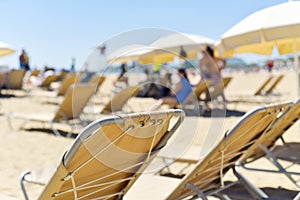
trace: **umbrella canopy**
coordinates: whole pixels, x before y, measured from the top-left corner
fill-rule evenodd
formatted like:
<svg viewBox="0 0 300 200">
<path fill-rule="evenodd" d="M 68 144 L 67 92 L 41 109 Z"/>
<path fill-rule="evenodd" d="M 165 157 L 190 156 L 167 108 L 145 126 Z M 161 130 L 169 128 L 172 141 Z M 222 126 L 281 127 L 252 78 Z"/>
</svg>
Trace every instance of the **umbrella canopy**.
<svg viewBox="0 0 300 200">
<path fill-rule="evenodd" d="M 212 45 L 216 42 L 209 38 L 202 36 L 193 34 L 181 33 L 175 33 L 162 37 L 150 44 L 150 46 L 153 50 L 145 53 L 139 56 L 140 63 L 162 63 L 166 62 L 173 61 L 175 56 L 181 57 L 181 50 L 184 50 L 186 54 L 184 57 L 187 59 L 193 59 L 197 58 L 198 52 L 204 49 L 208 45 Z"/>
<path fill-rule="evenodd" d="M 256 12 L 247 17 L 231 28 L 221 36 L 221 41 L 217 48 L 220 55 L 231 57 L 235 53 L 255 53 L 265 55 L 271 55 L 274 47 L 277 46 L 279 53 L 282 54 L 294 53 L 300 50 L 300 16 L 299 12 L 300 8 L 300 1 L 290 1 L 288 2 L 269 7 Z"/>
<path fill-rule="evenodd" d="M 128 61 L 134 61 L 139 59 L 139 55 L 140 56 L 153 50 L 153 49 L 145 45 L 137 44 L 133 44 L 131 45 L 127 45 L 120 48 L 116 50 L 111 53 L 106 57 L 106 61 L 109 63 L 110 62 L 119 62 L 124 63 Z"/>
<path fill-rule="evenodd" d="M 0 42 L 0 56 L 5 56 L 11 54 L 12 54 L 16 51 L 14 49 L 7 44 L 2 42 Z"/>
</svg>

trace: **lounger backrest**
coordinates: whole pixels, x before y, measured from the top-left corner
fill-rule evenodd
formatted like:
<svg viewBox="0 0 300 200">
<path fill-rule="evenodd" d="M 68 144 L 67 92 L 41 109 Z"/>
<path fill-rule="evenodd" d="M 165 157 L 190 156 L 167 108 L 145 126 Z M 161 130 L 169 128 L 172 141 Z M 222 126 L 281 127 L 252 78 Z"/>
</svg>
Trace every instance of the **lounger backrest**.
<svg viewBox="0 0 300 200">
<path fill-rule="evenodd" d="M 281 75 L 276 78 L 276 79 L 269 88 L 268 90 L 267 88 L 266 94 L 268 94 L 272 93 L 272 92 L 274 89 L 279 83 L 282 79 L 283 79 L 284 75 Z"/>
<path fill-rule="evenodd" d="M 97 89 L 99 89 L 101 85 L 102 85 L 106 78 L 105 76 L 93 76 L 89 81 L 89 83 L 93 83 L 97 84 Z"/>
<path fill-rule="evenodd" d="M 254 94 L 255 95 L 260 95 L 270 81 L 272 80 L 273 76 L 271 76 L 267 78 L 257 90 Z"/>
<path fill-rule="evenodd" d="M 262 145 L 266 147 L 266 148 L 270 149 L 274 146 L 276 141 L 293 125 L 299 120 L 300 116 L 300 100 L 299 98 L 292 107 L 286 111 L 283 115 L 279 117 L 266 133 L 266 134 L 257 141 L 256 144 L 251 147 L 251 148 L 246 155 L 245 153 L 243 160 L 251 161 L 265 155 L 264 151 L 258 146 Z"/>
<path fill-rule="evenodd" d="M 59 76 L 60 75 L 54 74 L 52 75 L 50 75 L 46 77 L 40 85 L 40 87 L 42 87 L 49 88 L 51 84 L 52 83 L 58 80 Z"/>
<path fill-rule="evenodd" d="M 54 120 L 54 121 L 58 121 L 64 119 L 68 120 L 73 119 L 79 118 L 80 115 L 87 104 L 89 100 L 95 92 L 96 88 L 96 84 L 73 84 L 68 90 L 64 98 L 64 99 L 55 115 Z"/>
<path fill-rule="evenodd" d="M 73 74 L 73 72 L 69 72 L 64 70 L 62 70 L 59 75 L 58 77 L 58 81 L 63 81 L 68 75 Z"/>
<path fill-rule="evenodd" d="M 36 69 L 35 69 L 32 71 L 31 72 L 30 76 L 38 76 L 40 72 L 40 70 Z"/>
<path fill-rule="evenodd" d="M 79 82 L 80 80 L 80 76 L 76 76 L 78 75 L 76 73 L 72 73 L 72 74 L 67 75 L 62 81 L 61 85 L 57 93 L 57 96 L 64 96 L 67 91 L 71 85 L 75 83 L 75 82 Z"/>
<path fill-rule="evenodd" d="M 209 91 L 210 99 L 216 99 L 216 98 L 224 93 L 224 86 L 223 81 L 221 81 L 215 86 L 210 88 Z"/>
<path fill-rule="evenodd" d="M 254 144 L 256 140 L 264 134 L 266 129 L 274 122 L 279 114 L 290 106 L 288 103 L 273 105 L 266 107 L 261 107 L 247 113 L 241 118 L 233 128 L 229 130 L 225 136 L 213 150 L 202 160 L 197 163 L 193 171 L 185 176 L 181 183 L 167 199 L 176 199 L 196 194 L 193 190 L 187 188 L 187 184 L 191 184 L 197 187 L 204 193 L 210 190 L 215 189 L 221 186 L 223 182 L 222 179 L 224 174 L 240 160 L 242 155 L 246 152 L 249 147 Z"/>
<path fill-rule="evenodd" d="M 99 88 L 100 85 L 101 87 L 101 85 L 104 81 L 105 80 L 105 76 L 93 76 L 89 81 L 89 83 L 97 83 Z"/>
<path fill-rule="evenodd" d="M 131 86 L 133 87 L 128 87 L 119 92 L 113 96 L 110 100 L 103 108 L 101 112 L 102 114 L 115 112 L 119 111 L 123 111 L 122 110 L 123 107 L 130 98 L 137 95 L 140 89 L 140 87 L 138 86 Z"/>
<path fill-rule="evenodd" d="M 225 77 L 224 76 L 223 81 L 224 88 L 226 88 L 231 81 L 232 79 L 232 77 Z"/>
<path fill-rule="evenodd" d="M 208 81 L 204 81 L 200 82 L 200 84 L 196 86 L 194 90 L 193 91 L 195 95 L 198 99 L 199 101 L 200 99 L 200 95 L 205 92 L 208 88 L 209 87 L 211 86 L 212 82 L 211 80 L 206 80 Z"/>
<path fill-rule="evenodd" d="M 7 89 L 22 89 L 23 83 L 23 79 L 25 74 L 25 70 L 23 69 L 19 69 L 17 70 L 13 70 L 9 72 L 6 78 L 6 85 Z"/>
<path fill-rule="evenodd" d="M 79 135 L 70 149 L 63 158 L 60 165 L 42 194 L 39 199 L 43 200 L 78 199 L 122 199 L 123 196 L 158 152 L 164 147 L 169 139 L 180 124 L 183 119 L 183 112 L 180 110 L 168 110 L 170 111 L 140 113 L 136 114 L 122 115 L 96 121 L 85 128 Z M 176 120 L 172 120 L 172 126 L 170 121 L 174 116 Z"/>
</svg>

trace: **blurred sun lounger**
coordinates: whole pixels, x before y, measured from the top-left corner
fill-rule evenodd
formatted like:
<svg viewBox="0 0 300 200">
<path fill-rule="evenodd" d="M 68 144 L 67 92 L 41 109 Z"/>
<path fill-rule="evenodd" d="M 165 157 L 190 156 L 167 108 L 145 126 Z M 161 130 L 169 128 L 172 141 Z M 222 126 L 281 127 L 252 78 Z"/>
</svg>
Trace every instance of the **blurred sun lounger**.
<svg viewBox="0 0 300 200">
<path fill-rule="evenodd" d="M 57 129 L 54 126 L 55 123 L 62 123 L 71 127 L 72 129 L 68 135 L 72 134 L 73 126 L 81 123 L 80 116 L 84 108 L 87 104 L 89 100 L 94 93 L 96 86 L 93 84 L 75 84 L 69 89 L 58 109 L 56 113 L 50 114 L 52 113 L 38 113 L 34 114 L 26 113 L 28 114 L 14 113 L 10 113 L 6 116 L 11 127 L 13 123 L 11 120 L 15 118 L 24 119 L 25 121 L 21 128 L 24 127 L 26 122 L 32 121 L 48 123 L 51 129 L 57 136 L 61 135 Z"/>
<path fill-rule="evenodd" d="M 128 101 L 131 98 L 137 95 L 140 90 L 140 86 L 130 86 L 126 88 L 113 95 L 103 106 L 99 106 L 91 105 L 86 108 L 84 112 L 86 113 L 84 114 L 96 114 L 94 115 L 103 114 L 109 114 L 117 112 L 122 112 L 123 109 L 125 105 Z"/>
<path fill-rule="evenodd" d="M 252 91 L 244 91 L 246 90 L 240 91 L 231 91 L 227 92 L 228 98 L 233 102 L 255 102 L 260 103 L 260 102 L 265 104 L 268 103 L 272 103 L 279 102 L 281 97 L 280 95 L 272 95 L 270 94 L 275 94 L 274 91 L 278 85 L 284 77 L 284 75 L 280 75 L 276 77 L 272 75 L 269 76 L 269 77 L 262 82 L 256 90 Z"/>
<path fill-rule="evenodd" d="M 265 94 L 266 94 L 268 95 L 273 93 L 275 91 L 273 90 L 277 88 L 275 87 L 281 82 L 284 77 L 284 75 L 282 74 L 280 75 L 276 78 L 273 79 L 275 79 L 271 85 L 266 89 Z"/>
<path fill-rule="evenodd" d="M 41 88 L 50 89 L 51 83 L 52 83 L 56 81 L 59 79 L 60 75 L 56 74 L 51 74 L 53 75 L 48 75 L 42 82 L 39 86 Z"/>
</svg>

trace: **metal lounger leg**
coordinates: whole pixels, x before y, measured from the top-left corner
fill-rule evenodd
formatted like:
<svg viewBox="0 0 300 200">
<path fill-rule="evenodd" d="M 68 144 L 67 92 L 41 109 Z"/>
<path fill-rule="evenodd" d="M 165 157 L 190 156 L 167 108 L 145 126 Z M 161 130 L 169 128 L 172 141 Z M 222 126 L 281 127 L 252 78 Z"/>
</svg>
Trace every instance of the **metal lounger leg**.
<svg viewBox="0 0 300 200">
<path fill-rule="evenodd" d="M 26 175 L 28 175 L 32 173 L 29 171 L 25 171 L 27 172 L 22 173 L 20 177 L 20 182 L 21 188 L 25 198 L 25 200 L 29 200 L 26 190 L 24 183 L 26 181 L 26 177 L 25 179 Z"/>
<path fill-rule="evenodd" d="M 260 148 L 265 152 L 266 156 L 270 162 L 272 162 L 279 170 L 281 172 L 289 179 L 298 187 L 300 187 L 300 186 L 297 182 L 286 170 L 277 160 L 275 156 L 264 146 L 263 145 L 259 145 Z"/>
<path fill-rule="evenodd" d="M 54 129 L 54 124 L 51 120 L 51 122 L 49 122 L 51 129 L 56 136 L 61 136 L 60 132 L 55 128 Z"/>
<path fill-rule="evenodd" d="M 254 185 L 240 172 L 239 167 L 240 163 L 236 163 L 235 168 L 234 166 L 233 171 L 235 175 L 239 180 L 240 182 L 251 195 L 252 196 L 256 199 L 266 199 L 268 198 L 267 194 L 265 194 L 262 190 L 258 188 Z"/>
<path fill-rule="evenodd" d="M 190 189 L 196 192 L 196 193 L 198 197 L 203 199 L 204 200 L 208 200 L 206 196 L 201 190 L 199 190 L 201 189 L 196 186 L 190 183 L 187 183 L 186 186 L 186 188 Z"/>
</svg>

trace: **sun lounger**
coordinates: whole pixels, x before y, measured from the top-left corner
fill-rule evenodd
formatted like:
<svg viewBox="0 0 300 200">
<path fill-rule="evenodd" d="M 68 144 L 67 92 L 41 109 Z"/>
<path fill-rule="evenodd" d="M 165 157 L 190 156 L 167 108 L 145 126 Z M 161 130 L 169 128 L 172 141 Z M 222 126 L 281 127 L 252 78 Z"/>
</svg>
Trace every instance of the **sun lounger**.
<svg viewBox="0 0 300 200">
<path fill-rule="evenodd" d="M 20 118 L 26 120 L 22 127 L 24 126 L 26 122 L 31 121 L 44 122 L 48 122 L 52 130 L 56 135 L 60 135 L 59 131 L 54 127 L 54 123 L 64 122 L 64 123 L 72 128 L 73 127 L 71 123 L 72 121 L 75 122 L 78 120 L 84 108 L 93 94 L 96 88 L 95 84 L 75 84 L 70 88 L 65 96 L 63 101 L 60 105 L 56 113 L 52 114 L 43 113 L 31 114 L 27 114 L 11 113 L 7 115 L 8 120 L 11 127 L 12 125 L 11 118 Z M 77 121 L 78 124 L 81 121 Z"/>
<path fill-rule="evenodd" d="M 231 81 L 232 79 L 232 77 L 224 77 L 222 82 L 221 82 L 214 87 L 212 87 L 212 81 L 206 81 L 206 84 L 207 88 L 202 87 L 204 88 L 201 90 L 201 94 L 204 93 L 205 90 L 209 89 L 210 91 L 210 98 L 205 100 L 210 100 L 215 99 L 219 96 L 224 96 L 225 99 L 224 92 L 224 88 L 226 88 Z M 205 99 L 199 98 L 199 100 L 203 101 Z"/>
<path fill-rule="evenodd" d="M 105 76 L 101 75 L 99 76 L 94 76 L 87 82 L 92 83 L 93 83 L 97 85 L 97 89 L 96 92 L 100 91 L 99 90 L 99 89 L 104 82 L 106 78 Z"/>
<path fill-rule="evenodd" d="M 40 72 L 41 71 L 37 69 L 33 69 L 35 70 L 32 70 L 29 76 L 38 76 Z"/>
<path fill-rule="evenodd" d="M 243 92 L 243 91 L 235 93 L 236 92 L 230 92 L 230 96 L 245 97 L 248 99 L 249 97 L 263 95 L 265 90 L 267 86 L 271 81 L 273 78 L 272 74 L 271 76 L 270 76 L 262 82 L 256 90 L 247 92 Z"/>
<path fill-rule="evenodd" d="M 74 74 L 71 74 L 67 75 L 61 83 L 60 86 L 56 92 L 50 91 L 45 91 L 45 93 L 40 93 L 40 92 L 36 95 L 39 97 L 58 97 L 64 96 L 72 84 L 80 82 L 80 77 L 76 75 L 78 74 L 72 73 Z M 53 103 L 57 103 L 59 102 L 55 102 Z"/>
<path fill-rule="evenodd" d="M 61 82 L 61 84 L 55 96 L 64 96 L 72 84 L 75 84 L 80 82 L 81 78 L 80 74 L 72 73 L 68 74 L 67 74 Z"/>
<path fill-rule="evenodd" d="M 276 142 L 280 138 L 282 138 L 284 133 L 294 124 L 299 120 L 300 116 L 300 99 L 298 99 L 293 106 L 275 121 L 274 125 L 269 128 L 266 132 L 249 150 L 243 157 L 242 161 L 238 163 L 236 168 L 239 173 L 238 167 L 241 166 L 246 169 L 251 170 L 266 172 L 279 173 L 286 175 L 288 179 L 290 179 L 296 186 L 300 188 L 300 183 L 290 175 L 300 175 L 300 172 L 293 172 L 286 169 L 282 166 L 276 157 L 272 152 Z M 273 163 L 276 168 L 277 166 L 277 170 L 273 170 L 269 169 L 256 167 L 257 168 L 251 168 L 247 166 L 247 164 L 254 161 L 264 156 L 272 163 Z"/>
<path fill-rule="evenodd" d="M 114 94 L 112 98 L 107 102 L 100 112 L 101 114 L 105 114 L 110 113 L 122 111 L 122 110 L 124 106 L 128 101 L 131 97 L 133 97 L 137 95 L 140 89 L 140 87 L 138 86 L 130 86 L 132 87 L 128 87 L 122 90 L 116 94 Z"/>
<path fill-rule="evenodd" d="M 225 85 L 224 87 L 224 82 L 219 82 L 216 86 L 212 87 L 209 88 L 209 93 L 210 99 L 209 99 L 210 101 L 216 99 L 218 98 L 216 97 L 222 96 L 224 102 L 225 100 L 224 91 Z"/>
<path fill-rule="evenodd" d="M 265 134 L 265 132 L 273 123 L 279 115 L 291 106 L 290 102 L 274 105 L 258 108 L 244 115 L 235 126 L 227 132 L 224 138 L 201 160 L 197 163 L 192 171 L 184 176 L 183 180 L 167 177 L 163 177 L 151 175 L 142 175 L 135 185 L 132 188 L 127 199 L 181 199 L 192 196 L 196 196 L 206 200 L 208 195 L 218 194 L 223 190 L 235 184 L 226 185 L 224 182 L 224 176 L 241 158 L 256 141 L 260 137 Z M 246 179 L 241 176 L 238 176 L 239 182 L 243 184 L 249 192 L 252 195 L 256 198 L 263 198 L 268 196 L 264 192 L 252 185 L 249 188 L 249 184 L 245 184 Z M 158 197 L 155 196 L 156 192 L 154 191 L 164 191 L 161 193 L 157 193 Z M 147 196 L 147 191 L 150 192 L 152 196 Z M 155 184 L 148 184 L 147 181 L 148 180 Z"/>
<path fill-rule="evenodd" d="M 223 79 L 223 83 L 225 89 L 227 86 L 228 86 L 232 79 L 232 77 L 225 77 Z"/>
<path fill-rule="evenodd" d="M 198 99 L 199 100 L 201 100 L 200 95 L 201 97 L 201 94 L 205 93 L 206 90 L 212 85 L 212 81 L 208 80 L 209 81 L 203 81 L 198 84 L 193 90 L 193 91 L 195 95 Z"/>
<path fill-rule="evenodd" d="M 13 70 L 8 73 L 4 79 L 4 84 L 6 89 L 14 89 L 18 90 L 22 89 L 23 83 L 23 79 L 25 75 L 25 70 L 23 69 L 19 69 L 17 70 Z"/>
<path fill-rule="evenodd" d="M 232 77 L 227 77 L 222 79 L 224 80 L 220 82 L 217 85 L 213 86 L 212 87 L 212 83 L 208 88 L 209 93 L 209 97 L 207 97 L 199 99 L 200 101 L 204 101 L 205 104 L 203 108 L 201 113 L 204 113 L 204 111 L 209 110 L 210 110 L 208 104 L 209 102 L 213 102 L 213 103 L 217 101 L 218 103 L 220 102 L 218 98 L 221 97 L 221 103 L 223 106 L 224 110 L 226 110 L 226 100 L 224 91 L 225 89 L 228 85 L 232 79 Z"/>
<path fill-rule="evenodd" d="M 84 113 L 89 120 L 91 116 L 91 115 L 96 117 L 97 118 L 102 117 L 103 115 L 115 113 L 128 113 L 134 111 L 131 108 L 129 112 L 123 110 L 125 105 L 127 104 L 129 99 L 137 95 L 141 87 L 137 86 L 131 86 L 122 90 L 115 94 L 111 97 L 104 103 L 101 103 L 104 105 L 95 105 L 95 98 L 99 98 L 99 96 L 94 97 L 93 101 L 84 109 Z M 95 87 L 95 92 L 97 91 L 98 87 Z"/>
<path fill-rule="evenodd" d="M 246 91 L 246 88 L 242 88 L 245 90 L 241 91 L 229 91 L 227 94 L 231 102 L 243 102 L 256 103 L 267 104 L 271 103 L 280 102 L 280 98 L 279 96 L 275 98 L 271 98 L 271 96 L 267 95 L 266 91 L 268 90 L 268 86 L 273 82 L 271 81 L 275 79 L 273 75 L 271 75 L 265 79 L 259 86 L 257 89 Z"/>
<path fill-rule="evenodd" d="M 255 93 L 254 91 L 254 95 L 261 95 L 263 91 L 266 87 L 271 81 L 273 78 L 273 76 L 269 76 L 260 86 L 256 91 Z"/>
<path fill-rule="evenodd" d="M 267 88 L 265 94 L 271 94 L 279 83 L 280 83 L 284 76 L 285 75 L 281 75 L 277 77 L 274 82 L 270 85 L 268 89 Z"/>
<path fill-rule="evenodd" d="M 104 81 L 105 81 L 106 77 L 101 75 L 102 76 L 93 76 L 89 81 L 89 83 L 97 83 L 99 87 L 100 86 L 101 86 Z"/>
<path fill-rule="evenodd" d="M 77 76 L 77 74 L 73 73 L 68 75 L 62 80 L 61 85 L 58 90 L 56 96 L 64 96 L 67 91 L 71 85 L 75 83 L 79 83 L 80 81 L 80 76 Z"/>
<path fill-rule="evenodd" d="M 49 89 L 51 84 L 52 83 L 58 80 L 60 76 L 61 75 L 55 74 L 51 75 L 50 75 L 46 77 L 40 85 L 41 88 L 44 88 Z"/>
<path fill-rule="evenodd" d="M 216 99 L 218 98 L 216 97 L 222 96 L 224 105 L 225 105 L 225 101 L 224 88 L 223 82 L 221 82 L 214 87 L 212 87 L 212 83 L 214 83 L 210 80 L 207 81 L 203 81 L 193 88 L 193 92 L 189 94 L 187 98 L 184 101 L 182 105 L 170 105 L 168 106 L 175 107 L 186 107 L 186 105 L 191 104 L 194 106 L 198 106 L 198 102 L 196 102 L 197 100 L 200 101 L 204 101 L 206 105 L 209 101 Z M 155 105 L 150 108 L 150 110 L 155 110 L 159 108 L 159 107 L 163 105 L 163 103 L 160 99 Z M 209 91 L 210 97 L 209 99 L 202 99 L 201 96 L 207 90 Z M 231 79 L 225 79 L 226 83 L 228 84 Z"/>
<path fill-rule="evenodd" d="M 102 119 L 95 121 L 82 130 L 71 147 L 64 155 L 56 171 L 38 199 L 42 200 L 77 199 L 122 199 L 133 184 L 151 161 L 167 143 L 169 139 L 180 125 L 184 116 L 183 111 L 179 110 L 169 110 L 158 112 L 148 112 L 123 115 Z M 30 171 L 21 178 L 21 185 L 24 190 L 25 188 L 24 180 L 32 181 L 29 177 Z M 26 198 L 28 194 L 24 191 Z"/>
</svg>

